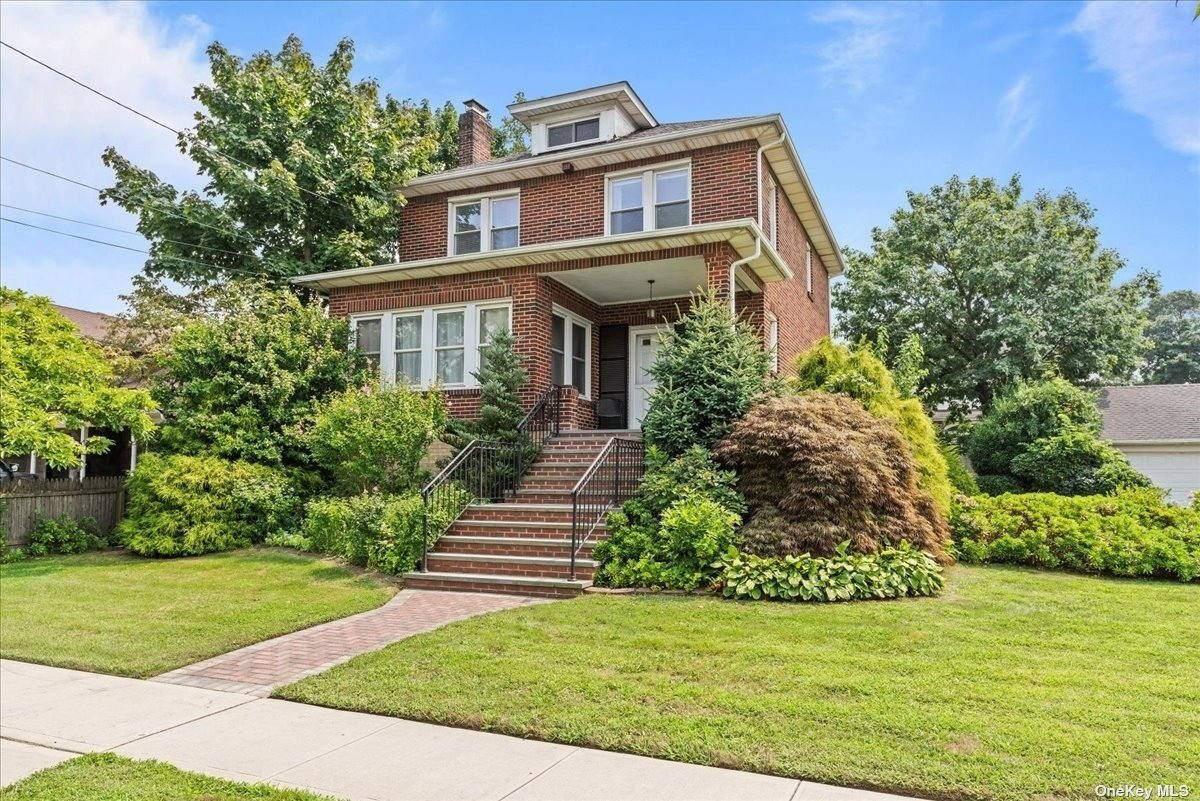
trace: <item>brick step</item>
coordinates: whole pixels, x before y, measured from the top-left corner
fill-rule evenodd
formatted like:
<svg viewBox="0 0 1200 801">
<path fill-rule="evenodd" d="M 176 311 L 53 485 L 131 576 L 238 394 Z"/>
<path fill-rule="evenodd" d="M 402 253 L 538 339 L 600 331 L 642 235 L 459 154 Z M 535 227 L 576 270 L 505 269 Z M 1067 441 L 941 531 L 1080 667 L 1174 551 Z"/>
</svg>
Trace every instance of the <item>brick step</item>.
<svg viewBox="0 0 1200 801">
<path fill-rule="evenodd" d="M 579 476 L 553 477 L 531 476 L 527 475 L 520 481 L 519 490 L 564 490 L 571 491 L 578 482 Z"/>
<path fill-rule="evenodd" d="M 581 461 L 577 462 L 536 462 L 527 469 L 524 478 L 554 477 L 581 477 L 591 465 L 592 461 Z"/>
<path fill-rule="evenodd" d="M 411 572 L 404 575 L 405 583 L 408 588 L 468 592 L 478 592 L 559 598 L 579 596 L 592 582 L 578 579 L 574 581 L 548 578 L 439 572 Z"/>
<path fill-rule="evenodd" d="M 554 522 L 569 526 L 573 521 L 572 508 L 569 503 L 532 503 L 511 501 L 502 503 L 469 505 L 463 511 L 458 521 L 477 521 L 531 523 L 541 523 Z"/>
<path fill-rule="evenodd" d="M 516 491 L 513 498 L 514 503 L 527 504 L 546 504 L 571 506 L 572 487 L 558 488 L 527 488 L 523 485 Z"/>
<path fill-rule="evenodd" d="M 445 533 L 452 535 L 487 537 L 509 537 L 527 539 L 570 539 L 573 521 L 569 518 L 564 521 L 479 520 L 456 520 Z M 608 533 L 603 525 L 596 530 L 601 538 Z"/>
<path fill-rule="evenodd" d="M 455 534 L 446 534 L 437 541 L 436 551 L 440 554 L 466 553 L 471 554 L 487 554 L 517 556 L 543 556 L 569 558 L 571 550 L 571 541 L 569 537 L 519 537 Z M 594 535 L 577 553 L 578 558 L 590 559 L 592 549 L 598 538 Z"/>
<path fill-rule="evenodd" d="M 614 437 L 628 439 L 641 439 L 641 429 L 626 429 L 624 430 L 587 430 L 561 431 L 551 438 L 550 442 L 583 441 L 606 443 L 610 439 Z"/>
<path fill-rule="evenodd" d="M 586 462 L 590 465 L 601 452 L 602 446 L 591 448 L 563 445 L 552 445 L 544 446 L 536 463 L 553 462 Z"/>
<path fill-rule="evenodd" d="M 453 553 L 443 553 L 435 551 L 427 555 L 429 571 L 468 574 L 478 574 L 496 576 L 515 576 L 568 579 L 570 571 L 570 557 Z M 590 579 L 596 566 L 590 559 L 576 559 L 576 579 Z"/>
</svg>

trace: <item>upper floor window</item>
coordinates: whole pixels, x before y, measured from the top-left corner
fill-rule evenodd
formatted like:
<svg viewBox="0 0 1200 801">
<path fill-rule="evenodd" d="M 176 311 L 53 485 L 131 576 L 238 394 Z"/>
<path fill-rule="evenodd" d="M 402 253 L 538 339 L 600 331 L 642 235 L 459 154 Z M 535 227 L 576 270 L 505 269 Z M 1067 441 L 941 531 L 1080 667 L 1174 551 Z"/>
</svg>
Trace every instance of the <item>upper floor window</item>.
<svg viewBox="0 0 1200 801">
<path fill-rule="evenodd" d="M 518 247 L 519 241 L 519 194 L 452 202 L 450 209 L 450 255 L 459 255 Z"/>
<path fill-rule="evenodd" d="M 686 166 L 644 171 L 610 178 L 608 186 L 608 234 L 621 234 L 690 225 L 690 168 Z"/>
<path fill-rule="evenodd" d="M 588 119 L 547 126 L 547 148 L 553 148 L 597 140 L 600 136 L 600 121 L 598 116 Z"/>
</svg>

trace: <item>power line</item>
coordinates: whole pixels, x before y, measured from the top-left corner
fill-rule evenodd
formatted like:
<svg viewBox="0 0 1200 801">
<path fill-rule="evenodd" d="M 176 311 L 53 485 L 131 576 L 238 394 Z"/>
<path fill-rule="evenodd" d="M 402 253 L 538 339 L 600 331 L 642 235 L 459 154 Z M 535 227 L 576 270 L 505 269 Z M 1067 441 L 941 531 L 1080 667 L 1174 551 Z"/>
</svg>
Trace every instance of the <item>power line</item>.
<svg viewBox="0 0 1200 801">
<path fill-rule="evenodd" d="M 140 232 L 132 230 L 103 225 L 72 218 L 25 208 L 4 203 L 0 203 L 1 207 L 87 226 L 99 228 L 120 233 L 137 236 L 143 236 Z M 186 248 L 192 248 L 217 252 L 238 256 L 245 255 L 242 253 L 209 246 L 169 239 L 161 238 L 160 241 Z"/>
<path fill-rule="evenodd" d="M 6 156 L 0 155 L 0 160 L 11 163 L 36 172 L 103 194 L 106 190 L 60 174 L 19 161 Z M 227 230 L 218 226 L 189 218 L 181 214 L 143 202 L 143 205 L 161 214 L 186 221 L 191 224 L 217 231 L 223 234 L 228 234 Z M 133 202 L 142 202 L 125 194 L 109 190 L 109 193 L 118 198 Z"/>
<path fill-rule="evenodd" d="M 209 145 L 200 141 L 193 136 L 189 137 L 185 131 L 173 127 L 133 107 L 126 104 L 31 55 L 18 48 L 0 40 L 1 45 L 102 98 L 180 137 L 189 138 L 193 144 L 215 155 L 238 164 L 251 171 L 260 169 L 235 157 L 222 153 Z M 313 196 L 342 207 L 353 212 L 349 206 L 325 195 L 297 184 L 297 189 Z"/>
<path fill-rule="evenodd" d="M 202 267 L 209 270 L 248 275 L 270 281 L 277 278 L 266 273 L 238 268 L 218 266 L 180 257 L 162 254 L 151 254 L 149 251 L 54 229 L 6 217 L 0 215 L 0 221 L 12 223 L 46 232 L 145 255 L 152 255 L 156 258 L 167 259 Z"/>
</svg>

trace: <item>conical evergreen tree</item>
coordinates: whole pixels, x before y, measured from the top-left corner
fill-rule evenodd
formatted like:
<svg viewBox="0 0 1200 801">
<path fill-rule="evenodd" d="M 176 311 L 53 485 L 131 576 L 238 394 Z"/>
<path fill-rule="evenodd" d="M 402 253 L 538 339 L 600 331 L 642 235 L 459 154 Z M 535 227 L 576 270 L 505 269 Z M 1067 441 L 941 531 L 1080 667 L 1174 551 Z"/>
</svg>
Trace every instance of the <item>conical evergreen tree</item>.
<svg viewBox="0 0 1200 801">
<path fill-rule="evenodd" d="M 473 439 L 510 443 L 518 440 L 517 427 L 524 415 L 519 396 L 520 390 L 529 380 L 523 365 L 523 359 L 515 350 L 516 337 L 506 329 L 495 334 L 486 350 L 480 369 L 472 373 L 481 388 L 481 405 L 478 418 L 473 420 L 452 420 L 442 438 L 456 453 L 466 447 Z"/>
</svg>

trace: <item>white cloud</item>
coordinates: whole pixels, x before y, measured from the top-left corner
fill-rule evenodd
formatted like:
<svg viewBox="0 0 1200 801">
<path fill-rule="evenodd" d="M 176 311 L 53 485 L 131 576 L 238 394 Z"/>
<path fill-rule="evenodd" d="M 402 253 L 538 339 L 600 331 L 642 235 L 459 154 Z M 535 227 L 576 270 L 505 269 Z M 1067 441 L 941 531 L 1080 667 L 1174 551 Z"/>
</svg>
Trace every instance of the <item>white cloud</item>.
<svg viewBox="0 0 1200 801">
<path fill-rule="evenodd" d="M 835 35 L 821 50 L 821 71 L 829 81 L 846 86 L 855 94 L 861 94 L 884 78 L 897 54 L 920 47 L 927 38 L 929 30 L 938 20 L 934 6 L 924 2 L 910 3 L 865 4 L 836 1 L 811 15 L 814 22 L 835 28 Z"/>
<path fill-rule="evenodd" d="M 1124 107 L 1151 120 L 1157 136 L 1169 148 L 1192 155 L 1200 154 L 1200 22 L 1192 24 L 1193 4 L 1168 2 L 1116 2 L 1089 0 L 1070 27 L 1087 41 L 1094 68 L 1111 73 Z"/>
<path fill-rule="evenodd" d="M 204 50 L 210 31 L 195 17 L 182 17 L 172 24 L 153 17 L 144 3 L 48 3 L 4 2 L 1 9 L 5 42 L 176 128 L 190 126 L 195 105 L 191 98 L 193 87 L 209 78 Z M 0 52 L 0 150 L 4 155 L 97 186 L 111 186 L 112 174 L 99 160 L 104 147 L 112 145 L 135 163 L 151 169 L 162 178 L 190 189 L 200 186 L 193 164 L 176 150 L 175 136 L 6 49 Z M 111 311 L 119 305 L 115 297 L 129 288 L 128 279 L 142 268 L 142 258 L 137 254 L 4 224 L 0 261 L 4 284 L 43 292 L 66 304 Z M 137 220 L 112 206 L 100 207 L 94 193 L 4 162 L 0 167 L 0 195 L 4 203 L 124 228 L 132 228 Z M 3 209 L 4 216 L 144 249 L 142 239 Z M 91 279 L 83 265 L 92 265 Z"/>
<path fill-rule="evenodd" d="M 1001 97 L 997 110 L 999 130 L 1005 144 L 1010 148 L 1019 147 L 1033 130 L 1037 117 L 1037 106 L 1031 98 L 1030 88 L 1031 76 L 1027 73 L 1020 76 Z"/>
</svg>

